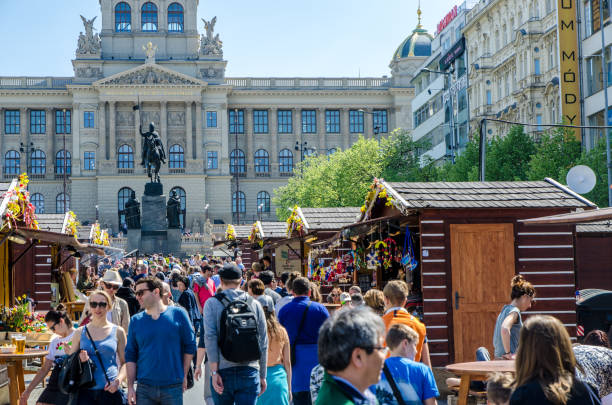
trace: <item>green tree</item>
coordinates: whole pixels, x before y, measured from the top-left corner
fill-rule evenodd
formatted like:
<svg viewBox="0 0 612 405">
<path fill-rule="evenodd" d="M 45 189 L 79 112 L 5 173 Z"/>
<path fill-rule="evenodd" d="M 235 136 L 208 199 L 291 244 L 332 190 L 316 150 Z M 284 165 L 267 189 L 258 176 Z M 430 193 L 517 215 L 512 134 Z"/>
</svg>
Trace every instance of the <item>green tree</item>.
<svg viewBox="0 0 612 405">
<path fill-rule="evenodd" d="M 277 207 L 276 212 L 279 220 L 286 220 L 290 213 L 290 209 L 295 205 L 306 207 L 325 207 L 360 206 L 374 178 L 380 176 L 383 170 L 383 161 L 379 143 L 373 139 L 365 139 L 361 137 L 349 150 L 340 151 L 328 156 L 319 156 L 309 157 L 295 168 L 293 177 L 289 179 L 287 185 L 276 188 L 273 201 Z"/>
<path fill-rule="evenodd" d="M 579 158 L 570 166 L 581 165 L 585 165 L 589 167 L 595 172 L 596 178 L 596 184 L 594 188 L 591 192 L 584 194 L 584 197 L 595 203 L 600 207 L 608 207 L 608 187 L 607 164 L 605 139 L 601 138 L 596 146 L 587 152 L 583 151 Z M 571 167 L 567 167 L 561 171 L 560 179 L 564 185 L 567 173 Z"/>
<path fill-rule="evenodd" d="M 382 140 L 381 145 L 383 164 L 383 169 L 382 178 L 389 182 L 396 182 L 403 181 L 407 182 L 422 181 L 435 181 L 437 177 L 437 171 L 433 160 L 428 156 L 424 155 L 420 155 L 420 152 L 430 149 L 430 143 L 421 140 L 414 141 L 411 134 L 407 131 L 400 128 L 393 131 L 389 137 Z"/>
<path fill-rule="evenodd" d="M 456 182 L 461 181 L 477 181 L 479 177 L 479 135 L 475 134 L 468 142 L 465 149 L 455 160 L 455 165 L 448 161 L 437 169 L 437 180 L 440 181 Z"/>
<path fill-rule="evenodd" d="M 562 183 L 566 183 L 564 174 L 577 163 L 575 163 L 581 156 L 582 149 L 580 141 L 575 138 L 574 132 L 566 128 L 557 128 L 552 131 L 544 133 L 536 145 L 535 152 L 532 156 L 529 162 L 529 168 L 527 172 L 527 180 L 541 180 L 547 177 L 552 178 Z"/>
<path fill-rule="evenodd" d="M 510 130 L 506 136 L 493 138 L 488 145 L 486 155 L 486 172 L 485 179 L 489 181 L 517 181 L 526 180 L 531 158 L 535 151 L 535 143 L 531 137 L 525 133 L 522 126 L 514 125 Z"/>
</svg>

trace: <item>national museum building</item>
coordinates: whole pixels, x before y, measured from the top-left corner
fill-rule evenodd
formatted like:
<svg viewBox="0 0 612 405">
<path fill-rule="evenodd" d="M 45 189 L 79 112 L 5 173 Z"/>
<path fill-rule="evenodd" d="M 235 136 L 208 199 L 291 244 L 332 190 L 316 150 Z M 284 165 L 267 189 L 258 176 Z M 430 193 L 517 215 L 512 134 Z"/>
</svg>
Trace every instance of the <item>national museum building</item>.
<svg viewBox="0 0 612 405">
<path fill-rule="evenodd" d="M 414 33 L 402 42 L 391 61 L 391 77 L 363 78 L 225 77 L 222 41 L 214 29 L 216 18 L 204 22 L 202 35 L 198 31 L 197 0 L 168 1 L 101 0 L 101 21 L 82 17 L 84 28 L 77 41 L 76 57 L 73 61 L 74 77 L 0 77 L 0 117 L 2 172 L 5 180 L 27 171 L 31 180 L 29 188 L 38 212 L 62 213 L 67 209 L 73 210 L 81 222 L 97 219 L 117 233 L 124 219 L 123 207 L 133 190 L 140 199 L 148 178 L 141 163 L 142 138 L 139 129 L 140 124 L 145 132 L 153 122 L 165 147 L 167 161 L 160 173 L 166 196 L 174 189 L 181 196 L 182 222 L 186 230 L 201 232 L 206 219 L 216 223 L 239 222 L 250 223 L 259 216 L 263 219 L 275 219 L 275 211 L 271 199 L 275 188 L 284 185 L 303 156 L 313 153 L 326 154 L 349 147 L 362 135 L 368 138 L 385 136 L 396 127 L 412 129 L 411 102 L 415 93 L 410 81 L 416 69 L 431 53 L 430 43 Z M 101 24 L 99 34 L 94 32 L 94 23 Z"/>
</svg>

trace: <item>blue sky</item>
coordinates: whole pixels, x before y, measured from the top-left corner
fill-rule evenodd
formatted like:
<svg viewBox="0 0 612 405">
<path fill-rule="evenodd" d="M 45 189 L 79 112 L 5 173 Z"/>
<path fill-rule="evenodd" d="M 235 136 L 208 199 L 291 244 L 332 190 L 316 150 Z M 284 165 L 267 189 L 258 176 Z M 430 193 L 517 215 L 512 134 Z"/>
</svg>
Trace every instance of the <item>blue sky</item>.
<svg viewBox="0 0 612 405">
<path fill-rule="evenodd" d="M 376 76 L 389 75 L 388 65 L 393 53 L 402 40 L 410 34 L 417 24 L 417 0 L 339 0 L 271 1 L 228 0 L 224 1 L 200 0 L 198 8 L 198 28 L 201 34 L 204 28 L 200 18 L 209 19 L 216 15 L 218 20 L 216 29 L 224 43 L 224 57 L 228 62 L 226 75 L 234 77 L 243 76 L 259 77 L 274 76 Z M 79 14 L 89 18 L 98 15 L 94 28 L 101 28 L 99 0 L 0 0 L 0 76 L 73 76 L 72 62 L 79 32 L 84 29 Z M 424 27 L 433 33 L 439 20 L 460 0 L 423 0 L 422 5 Z"/>
</svg>

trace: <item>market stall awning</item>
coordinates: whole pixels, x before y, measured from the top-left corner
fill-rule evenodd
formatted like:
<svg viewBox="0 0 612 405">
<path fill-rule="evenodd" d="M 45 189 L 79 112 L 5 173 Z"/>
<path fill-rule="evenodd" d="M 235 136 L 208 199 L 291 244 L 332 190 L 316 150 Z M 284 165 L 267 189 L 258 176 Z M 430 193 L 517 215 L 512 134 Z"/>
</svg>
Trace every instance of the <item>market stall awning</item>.
<svg viewBox="0 0 612 405">
<path fill-rule="evenodd" d="M 104 249 L 109 247 L 87 244 L 83 244 L 79 242 L 71 235 L 48 231 L 22 228 L 16 228 L 14 233 L 27 239 L 38 240 L 45 243 L 58 244 L 64 246 L 72 246 L 77 252 L 103 255 L 105 254 Z"/>
<path fill-rule="evenodd" d="M 592 210 L 563 214 L 541 217 L 521 220 L 519 221 L 529 225 L 530 224 L 572 224 L 585 223 L 612 219 L 612 207 L 604 208 Z"/>
</svg>

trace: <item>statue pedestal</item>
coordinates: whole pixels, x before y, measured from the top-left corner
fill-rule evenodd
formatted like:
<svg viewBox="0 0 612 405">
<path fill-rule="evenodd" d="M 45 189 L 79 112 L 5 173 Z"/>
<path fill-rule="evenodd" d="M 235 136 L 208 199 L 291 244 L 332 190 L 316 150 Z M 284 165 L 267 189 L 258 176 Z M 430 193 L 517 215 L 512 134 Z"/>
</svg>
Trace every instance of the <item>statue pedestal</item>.
<svg viewBox="0 0 612 405">
<path fill-rule="evenodd" d="M 141 234 L 141 230 L 139 229 L 128 229 L 127 238 L 128 245 L 127 250 L 129 252 L 140 249 Z"/>
<path fill-rule="evenodd" d="M 142 198 L 142 214 L 140 240 L 140 252 L 145 254 L 162 253 L 166 254 L 168 252 L 167 243 L 166 201 L 165 195 L 149 195 L 145 194 Z"/>
<path fill-rule="evenodd" d="M 181 253 L 182 233 L 180 229 L 167 229 L 167 247 L 168 253 L 172 253 L 175 256 L 179 256 L 180 258 Z"/>
</svg>

